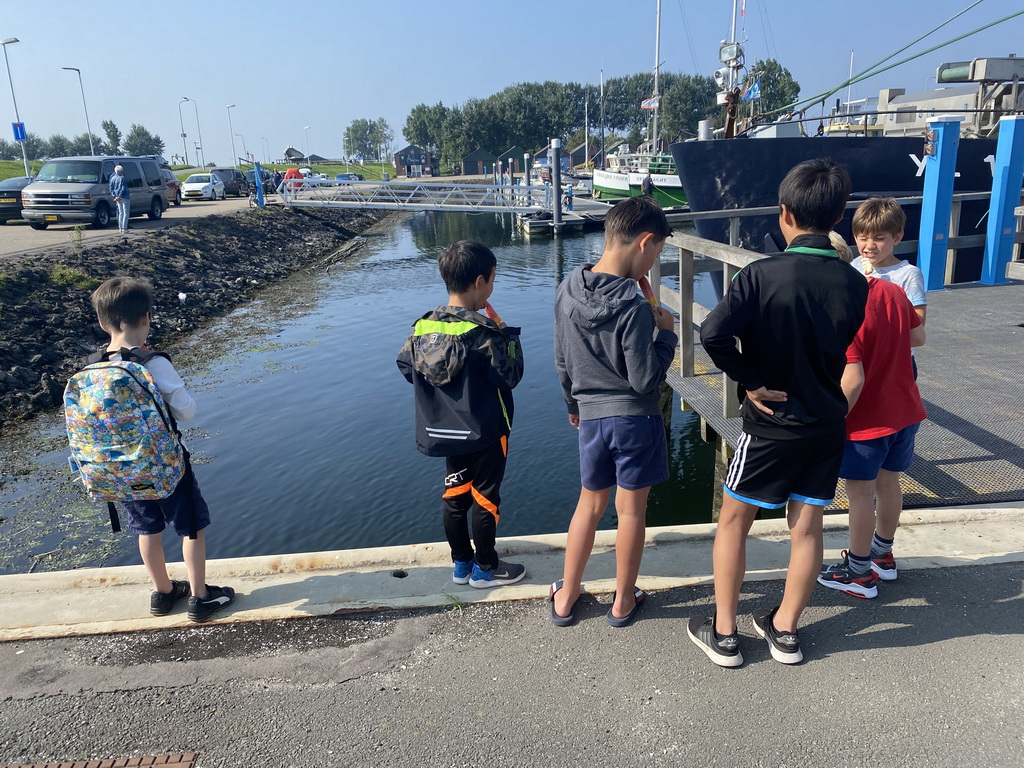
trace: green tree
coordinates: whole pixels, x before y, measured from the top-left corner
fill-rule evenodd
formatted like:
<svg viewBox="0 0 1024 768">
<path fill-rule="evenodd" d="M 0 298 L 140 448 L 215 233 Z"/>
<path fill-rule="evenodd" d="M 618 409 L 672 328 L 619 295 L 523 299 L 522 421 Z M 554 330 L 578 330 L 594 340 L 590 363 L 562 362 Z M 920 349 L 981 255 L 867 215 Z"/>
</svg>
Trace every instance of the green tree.
<svg viewBox="0 0 1024 768">
<path fill-rule="evenodd" d="M 34 160 L 41 159 L 46 156 L 47 146 L 47 141 L 37 134 L 30 132 L 26 133 L 27 140 L 24 143 L 26 153 L 29 160 Z M 18 149 L 18 156 L 22 153 Z"/>
<path fill-rule="evenodd" d="M 122 135 L 120 131 L 112 120 L 103 120 L 101 126 L 106 136 L 106 141 L 104 149 L 106 153 L 114 155 L 118 154 Z"/>
<path fill-rule="evenodd" d="M 0 137 L 0 160 L 13 160 L 21 158 L 20 148 L 15 143 Z"/>
<path fill-rule="evenodd" d="M 381 157 L 385 157 L 390 154 L 394 139 L 394 133 L 385 119 L 382 117 L 374 121 L 370 136 L 371 143 L 375 148 Z"/>
<path fill-rule="evenodd" d="M 58 133 L 50 136 L 45 142 L 44 154 L 50 158 L 63 157 L 75 154 L 72 150 L 72 142 L 65 136 Z"/>
<path fill-rule="evenodd" d="M 133 155 L 140 155 L 163 154 L 165 145 L 159 135 L 151 133 L 141 125 L 132 124 L 128 133 L 123 142 L 123 149 L 126 154 Z"/>
<path fill-rule="evenodd" d="M 663 91 L 659 116 L 659 131 L 663 139 L 671 142 L 696 136 L 698 121 L 705 119 L 713 119 L 720 110 L 716 101 L 717 87 L 712 77 L 680 75 L 672 78 L 668 86 Z"/>
<path fill-rule="evenodd" d="M 374 154 L 371 136 L 374 126 L 374 122 L 367 119 L 356 119 L 351 122 L 344 132 L 344 139 L 346 156 L 350 158 L 355 157 L 365 158 Z"/>
<path fill-rule="evenodd" d="M 437 151 L 443 142 L 444 136 L 444 125 L 447 119 L 449 110 L 439 101 L 437 105 L 430 106 L 423 104 L 419 104 L 413 107 L 407 118 L 402 131 L 405 138 L 413 144 L 429 149 L 433 152 Z"/>
<path fill-rule="evenodd" d="M 775 59 L 767 59 L 762 61 L 757 60 L 749 70 L 744 82 L 750 85 L 760 79 L 760 97 L 754 108 L 757 112 L 764 113 L 771 112 L 796 101 L 800 91 L 800 86 L 793 78 L 789 70 L 785 68 Z"/>
<path fill-rule="evenodd" d="M 92 138 L 92 148 L 90 148 L 90 138 L 88 133 L 83 133 L 74 137 L 70 142 L 71 145 L 70 154 L 77 155 L 90 155 L 94 149 L 96 153 L 102 153 L 105 145 L 102 139 L 93 133 Z"/>
</svg>

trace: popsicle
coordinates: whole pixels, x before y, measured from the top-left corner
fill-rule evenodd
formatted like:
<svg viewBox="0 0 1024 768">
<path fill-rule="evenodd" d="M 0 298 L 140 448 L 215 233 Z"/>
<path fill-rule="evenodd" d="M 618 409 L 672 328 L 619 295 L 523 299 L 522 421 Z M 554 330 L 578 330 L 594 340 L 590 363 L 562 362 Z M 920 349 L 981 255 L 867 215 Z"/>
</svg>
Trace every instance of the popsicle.
<svg viewBox="0 0 1024 768">
<path fill-rule="evenodd" d="M 501 325 L 503 321 L 498 313 L 494 309 L 489 302 L 485 302 L 484 308 L 484 312 L 487 317 L 493 320 L 496 324 Z"/>
<path fill-rule="evenodd" d="M 651 285 L 647 278 L 645 276 L 641 276 L 638 281 L 640 289 L 644 296 L 653 307 L 657 306 L 658 302 Z"/>
</svg>

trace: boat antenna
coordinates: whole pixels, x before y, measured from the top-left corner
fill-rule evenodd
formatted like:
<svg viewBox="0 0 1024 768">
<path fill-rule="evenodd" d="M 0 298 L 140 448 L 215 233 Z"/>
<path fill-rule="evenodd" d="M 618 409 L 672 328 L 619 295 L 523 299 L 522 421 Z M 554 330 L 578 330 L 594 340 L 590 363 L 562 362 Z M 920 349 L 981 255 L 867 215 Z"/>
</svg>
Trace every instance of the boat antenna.
<svg viewBox="0 0 1024 768">
<path fill-rule="evenodd" d="M 659 72 L 660 68 L 660 38 L 661 16 L 661 0 L 657 0 L 656 23 L 655 50 L 654 75 L 654 90 L 653 97 L 656 101 L 654 103 L 651 139 L 652 137 L 652 152 L 657 152 L 659 148 L 658 121 L 658 114 L 660 110 Z"/>
</svg>

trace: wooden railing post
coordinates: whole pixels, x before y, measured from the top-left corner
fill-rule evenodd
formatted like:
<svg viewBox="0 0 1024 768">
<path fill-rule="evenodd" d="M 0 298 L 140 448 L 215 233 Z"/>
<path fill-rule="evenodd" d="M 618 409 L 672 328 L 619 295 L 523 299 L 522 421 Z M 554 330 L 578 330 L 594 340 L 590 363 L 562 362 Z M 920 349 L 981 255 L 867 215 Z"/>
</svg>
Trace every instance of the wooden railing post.
<svg viewBox="0 0 1024 768">
<path fill-rule="evenodd" d="M 679 334 L 680 342 L 679 351 L 680 373 L 681 377 L 690 377 L 694 375 L 694 348 L 693 335 L 694 329 L 693 316 L 694 294 L 694 254 L 692 250 L 679 247 L 679 283 L 680 311 Z"/>
</svg>

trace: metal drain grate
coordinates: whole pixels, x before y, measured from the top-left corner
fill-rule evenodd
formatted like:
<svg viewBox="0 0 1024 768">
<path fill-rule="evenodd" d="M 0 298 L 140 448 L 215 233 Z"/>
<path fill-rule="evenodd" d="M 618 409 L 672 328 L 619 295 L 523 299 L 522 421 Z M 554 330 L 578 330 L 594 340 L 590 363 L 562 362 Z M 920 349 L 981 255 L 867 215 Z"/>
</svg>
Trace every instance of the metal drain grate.
<svg viewBox="0 0 1024 768">
<path fill-rule="evenodd" d="M 194 768 L 199 755 L 195 753 L 155 755 L 80 761 L 66 761 L 17 765 L 11 764 L 1 768 L 142 768 L 150 766 L 159 766 L 163 768 Z"/>
</svg>

